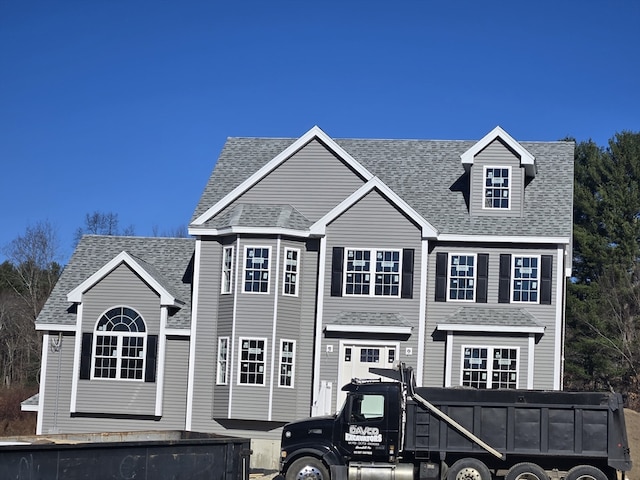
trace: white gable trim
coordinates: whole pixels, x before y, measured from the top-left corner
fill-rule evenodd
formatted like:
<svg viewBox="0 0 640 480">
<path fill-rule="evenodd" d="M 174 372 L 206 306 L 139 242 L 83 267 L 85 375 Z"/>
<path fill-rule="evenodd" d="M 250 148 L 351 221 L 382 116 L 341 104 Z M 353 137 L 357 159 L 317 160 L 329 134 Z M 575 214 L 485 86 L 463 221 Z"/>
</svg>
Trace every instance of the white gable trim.
<svg viewBox="0 0 640 480">
<path fill-rule="evenodd" d="M 183 303 L 177 299 L 170 293 L 131 256 L 124 250 L 74 289 L 66 295 L 69 302 L 82 303 L 82 295 L 88 290 L 122 264 L 126 264 L 148 284 L 154 291 L 160 295 L 160 299 L 161 305 L 179 306 Z"/>
<path fill-rule="evenodd" d="M 311 235 L 325 236 L 326 226 L 359 201 L 367 194 L 375 189 L 379 190 L 381 194 L 397 207 L 405 213 L 420 226 L 423 238 L 436 238 L 438 234 L 436 229 L 377 177 L 372 177 L 366 183 L 326 214 L 310 227 L 310 231 Z"/>
<path fill-rule="evenodd" d="M 323 143 L 350 166 L 354 170 L 366 180 L 372 179 L 373 175 L 317 126 L 314 126 L 287 148 L 257 171 L 215 204 L 193 221 L 191 225 L 197 226 L 203 224 L 215 215 L 272 171 L 314 139 L 318 139 Z"/>
<path fill-rule="evenodd" d="M 468 165 L 473 165 L 475 156 L 492 142 L 499 138 L 520 156 L 521 166 L 524 166 L 527 175 L 534 178 L 536 173 L 535 157 L 523 147 L 505 131 L 501 127 L 497 126 L 495 128 L 465 152 L 461 156 L 462 163 L 465 167 Z"/>
</svg>

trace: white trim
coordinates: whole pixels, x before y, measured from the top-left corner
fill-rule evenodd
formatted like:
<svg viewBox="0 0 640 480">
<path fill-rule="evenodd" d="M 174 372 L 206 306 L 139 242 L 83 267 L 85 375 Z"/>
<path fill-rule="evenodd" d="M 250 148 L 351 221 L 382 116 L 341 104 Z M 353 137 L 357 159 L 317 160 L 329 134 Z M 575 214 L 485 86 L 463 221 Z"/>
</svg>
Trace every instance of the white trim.
<svg viewBox="0 0 640 480">
<path fill-rule="evenodd" d="M 122 264 L 126 264 L 148 284 L 155 292 L 160 294 L 160 299 L 161 305 L 181 306 L 185 303 L 180 301 L 169 292 L 132 257 L 125 251 L 123 251 L 107 263 L 87 279 L 67 294 L 67 301 L 77 303 L 82 302 L 82 297 L 84 293 L 98 282 L 105 277 Z"/>
<path fill-rule="evenodd" d="M 344 247 L 345 254 L 343 259 L 342 272 L 342 297 L 366 297 L 389 298 L 401 298 L 402 292 L 403 253 L 403 249 L 393 248 L 376 248 Z M 376 271 L 377 255 L 380 252 L 397 252 L 399 257 L 397 277 L 398 275 L 398 293 L 394 295 L 390 295 L 376 294 L 376 279 L 378 272 Z M 368 273 L 370 278 L 368 283 L 369 289 L 369 293 L 347 293 L 347 276 L 350 274 L 364 273 Z M 369 268 L 368 272 L 362 271 L 353 271 L 347 270 L 347 265 L 349 261 L 348 251 L 359 252 L 370 251 Z"/>
<path fill-rule="evenodd" d="M 319 251 L 318 274 L 319 284 L 317 290 L 317 300 L 314 342 L 314 353 L 312 373 L 313 377 L 311 412 L 311 416 L 317 416 L 318 412 L 319 392 L 320 394 L 321 353 L 323 322 L 324 296 L 325 285 L 324 284 L 327 280 L 325 276 L 326 266 L 326 236 L 320 239 Z"/>
<path fill-rule="evenodd" d="M 362 333 L 375 333 L 398 334 L 411 334 L 413 328 L 409 326 L 383 326 L 361 325 L 335 325 L 327 324 L 324 331 L 331 332 L 339 332 Z"/>
<path fill-rule="evenodd" d="M 514 235 L 506 236 L 476 235 L 454 234 L 440 234 L 436 239 L 440 241 L 490 243 L 519 243 L 542 244 L 555 244 L 570 245 L 571 241 L 571 237 L 554 237 L 523 236 Z"/>
<path fill-rule="evenodd" d="M 158 348 L 156 363 L 156 392 L 155 417 L 161 417 L 163 410 L 164 378 L 165 376 L 167 339 L 166 338 L 166 325 L 168 317 L 168 307 L 164 306 L 161 307 L 160 324 L 157 349 Z M 145 351 L 148 347 L 148 331 L 145 340 Z M 146 371 L 146 358 L 143 373 L 143 381 Z"/>
<path fill-rule="evenodd" d="M 476 293 L 477 280 L 478 266 L 477 253 L 469 253 L 462 252 L 458 253 L 448 253 L 447 277 L 446 300 L 447 302 L 474 303 L 476 302 L 477 292 Z M 473 265 L 473 275 L 471 278 L 473 281 L 473 298 L 469 300 L 465 299 L 451 299 L 451 274 L 453 257 L 473 257 L 474 262 Z M 464 278 L 469 279 L 469 277 L 456 277 L 459 278 Z"/>
<path fill-rule="evenodd" d="M 39 393 L 37 410 L 36 435 L 41 435 L 42 433 L 44 417 L 44 405 L 46 389 L 45 389 L 48 370 L 48 357 L 49 333 L 47 332 L 43 334 L 42 354 L 40 370 L 41 373 L 40 378 Z"/>
<path fill-rule="evenodd" d="M 188 329 L 170 328 L 166 328 L 165 331 L 165 335 L 168 336 L 183 336 L 190 337 L 191 335 L 190 331 Z"/>
<path fill-rule="evenodd" d="M 423 237 L 435 238 L 438 234 L 436 229 L 377 177 L 373 177 L 367 182 L 327 213 L 310 227 L 310 231 L 311 235 L 315 235 L 324 236 L 326 232 L 326 226 L 355 204 L 371 191 L 377 189 L 389 201 L 405 213 L 420 226 Z"/>
<path fill-rule="evenodd" d="M 482 203 L 482 210 L 491 211 L 510 211 L 512 203 L 511 189 L 513 177 L 512 169 L 510 165 L 483 165 L 483 174 Z M 487 172 L 488 168 L 493 170 L 498 169 L 507 169 L 508 173 L 507 182 L 508 184 L 506 188 L 508 193 L 507 199 L 508 207 L 486 207 L 486 194 L 488 188 L 493 189 L 493 187 L 487 187 L 486 183 L 487 181 Z M 497 187 L 502 189 L 505 187 Z"/>
<path fill-rule="evenodd" d="M 556 314 L 555 325 L 553 381 L 553 388 L 556 390 L 562 390 L 562 371 L 564 367 L 563 358 L 563 341 L 565 326 L 564 318 L 565 314 L 564 294 L 566 286 L 564 277 L 562 275 L 564 268 L 563 262 L 564 258 L 563 249 L 558 247 L 556 256 L 557 260 L 556 273 L 556 289 L 555 316 Z"/>
<path fill-rule="evenodd" d="M 299 295 L 300 281 L 299 283 L 300 276 L 301 254 L 300 248 L 284 247 L 284 264 L 282 270 L 282 276 L 283 280 L 282 287 L 282 295 L 290 297 L 298 297 Z M 287 252 L 290 251 L 295 252 L 296 256 L 295 283 L 295 294 L 285 293 L 286 277 L 287 273 L 286 269 L 287 257 Z"/>
<path fill-rule="evenodd" d="M 296 340 L 291 339 L 281 338 L 280 343 L 278 357 L 278 365 L 277 384 L 278 388 L 282 388 L 291 389 L 295 388 L 295 380 L 296 358 L 297 349 Z M 291 385 L 281 385 L 280 380 L 282 369 L 283 346 L 284 342 L 292 344 L 292 358 L 291 367 L 292 367 L 291 374 Z"/>
<path fill-rule="evenodd" d="M 240 293 L 246 294 L 269 295 L 271 290 L 272 253 L 272 247 L 263 245 L 244 245 L 243 254 L 244 252 L 243 261 L 243 271 L 242 280 L 243 278 L 242 288 Z M 267 274 L 267 282 L 266 280 L 267 289 L 265 292 L 259 291 L 247 291 L 245 288 L 246 277 L 248 252 L 249 249 L 256 250 L 256 249 L 267 250 L 267 260 L 268 266 L 266 270 Z M 264 270 L 260 269 L 251 269 L 255 272 L 257 270 L 260 272 L 259 284 L 263 283 L 262 275 Z M 276 285 L 277 283 L 277 277 L 276 279 Z"/>
<path fill-rule="evenodd" d="M 418 346 L 416 372 L 416 386 L 420 387 L 423 385 L 425 346 L 426 317 L 427 305 L 427 297 L 426 293 L 427 289 L 428 257 L 429 242 L 426 238 L 421 241 L 421 254 L 420 287 L 418 291 L 419 299 L 419 317 L 418 340 Z"/>
<path fill-rule="evenodd" d="M 544 334 L 545 328 L 544 326 L 513 326 L 491 325 L 482 325 L 478 324 L 472 325 L 468 324 L 442 323 L 436 324 L 436 330 L 443 331 L 478 332 L 501 333 L 523 333 Z"/>
<path fill-rule="evenodd" d="M 536 305 L 540 304 L 541 290 L 542 267 L 541 254 L 536 254 L 532 255 L 526 254 L 512 254 L 510 278 L 510 303 L 517 305 Z M 515 282 L 519 280 L 522 281 L 533 280 L 531 279 L 518 279 L 515 277 L 516 261 L 517 258 L 526 259 L 537 259 L 537 275 L 535 279 L 536 285 L 536 301 L 514 300 L 515 289 Z"/>
<path fill-rule="evenodd" d="M 459 385 L 463 387 L 464 357 L 464 350 L 467 348 L 487 349 L 487 370 L 486 389 L 492 389 L 492 380 L 491 375 L 493 372 L 493 352 L 497 349 L 501 349 L 516 350 L 516 374 L 515 389 L 520 389 L 521 351 L 520 346 L 512 346 L 483 344 L 465 344 L 461 344 L 460 349 L 460 358 Z"/>
<path fill-rule="evenodd" d="M 211 218 L 249 189 L 268 174 L 304 147 L 314 139 L 318 139 L 323 143 L 362 177 L 367 181 L 374 176 L 317 126 L 314 126 L 283 151 L 266 164 L 197 218 L 193 221 L 191 225 L 196 226 L 201 225 Z"/>
<path fill-rule="evenodd" d="M 234 389 L 234 381 L 233 383 L 234 373 L 239 374 L 234 367 L 235 363 L 235 349 L 237 313 L 239 294 L 239 272 L 240 266 L 241 244 L 240 235 L 236 239 L 236 252 L 235 275 L 235 279 L 234 290 L 235 294 L 233 298 L 232 323 L 232 329 L 230 341 L 230 355 L 229 360 L 230 364 L 229 379 L 229 396 L 227 413 L 228 411 L 228 418 L 232 418 L 233 393 Z"/>
<path fill-rule="evenodd" d="M 276 258 L 274 272 L 274 291 L 275 293 L 273 302 L 272 325 L 271 341 L 272 345 L 272 349 L 270 367 L 269 390 L 268 411 L 267 420 L 272 421 L 273 397 L 274 385 L 275 381 L 274 376 L 275 367 L 276 339 L 277 328 L 279 289 L 279 282 L 281 263 L 281 237 L 278 235 L 276 242 Z"/>
<path fill-rule="evenodd" d="M 204 236 L 224 236 L 244 234 L 251 235 L 278 235 L 295 237 L 300 238 L 308 238 L 311 236 L 309 230 L 298 230 L 279 227 L 261 227 L 239 226 L 231 226 L 220 228 L 214 228 L 204 226 L 206 227 L 189 227 L 187 232 L 191 235 Z"/>
<path fill-rule="evenodd" d="M 268 346 L 268 337 L 239 336 L 238 339 L 239 353 L 237 363 L 236 385 L 240 387 L 263 387 L 267 386 L 267 372 L 268 352 L 267 354 Z M 263 370 L 262 374 L 263 378 L 263 383 L 241 383 L 241 363 L 243 362 L 241 352 L 242 354 L 242 345 L 243 341 L 256 342 L 263 342 L 263 358 L 262 362 L 263 366 Z M 253 363 L 259 365 L 258 361 Z"/>
<path fill-rule="evenodd" d="M 527 384 L 527 389 L 534 389 L 534 379 L 535 347 L 535 334 L 531 333 L 530 332 L 528 340 L 528 361 Z"/>
<path fill-rule="evenodd" d="M 452 331 L 447 331 L 446 337 L 445 358 L 444 386 L 445 387 L 452 387 L 452 377 L 453 349 L 454 337 Z"/>
<path fill-rule="evenodd" d="M 72 332 L 76 332 L 77 328 L 77 324 L 57 324 L 41 323 L 35 325 L 35 329 L 39 331 L 57 331 Z"/>
<path fill-rule="evenodd" d="M 193 283 L 192 304 L 190 334 L 189 356 L 188 379 L 186 405 L 185 426 L 185 430 L 189 431 L 192 429 L 193 413 L 193 406 L 195 375 L 196 341 L 197 337 L 196 333 L 198 314 L 199 295 L 200 283 L 200 268 L 202 252 L 202 240 L 199 236 L 195 241 L 194 262 Z"/>
<path fill-rule="evenodd" d="M 480 151 L 487 147 L 490 143 L 499 138 L 503 141 L 520 156 L 520 162 L 525 168 L 527 176 L 535 176 L 536 172 L 535 157 L 505 131 L 501 127 L 497 126 L 487 134 L 470 148 L 461 155 L 462 165 L 473 165 L 475 157 Z"/>
<path fill-rule="evenodd" d="M 82 344 L 82 332 L 81 327 L 83 320 L 83 304 L 81 303 L 77 305 L 76 320 L 75 345 L 74 346 L 74 360 L 72 370 L 72 380 L 70 400 L 70 413 L 76 413 L 78 385 L 80 369 Z"/>
</svg>

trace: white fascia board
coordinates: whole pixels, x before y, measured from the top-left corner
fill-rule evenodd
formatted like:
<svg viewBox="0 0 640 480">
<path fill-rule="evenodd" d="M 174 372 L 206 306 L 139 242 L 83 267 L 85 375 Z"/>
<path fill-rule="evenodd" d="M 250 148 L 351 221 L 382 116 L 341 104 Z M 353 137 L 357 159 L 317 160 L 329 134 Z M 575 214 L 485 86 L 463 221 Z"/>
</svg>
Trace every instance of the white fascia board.
<svg viewBox="0 0 640 480">
<path fill-rule="evenodd" d="M 161 305 L 179 306 L 184 304 L 168 292 L 130 255 L 125 251 L 123 251 L 115 257 L 74 289 L 67 294 L 67 301 L 75 303 L 82 303 L 82 294 L 105 277 L 121 264 L 126 264 L 131 268 L 160 295 L 160 299 Z"/>
<path fill-rule="evenodd" d="M 523 333 L 544 334 L 545 327 L 541 326 L 510 326 L 488 325 L 478 325 L 456 324 L 438 324 L 435 330 L 450 332 L 448 331 L 473 332 L 502 333 Z"/>
<path fill-rule="evenodd" d="M 361 332 L 393 334 L 411 334 L 413 328 L 409 326 L 381 326 L 359 325 L 325 325 L 325 331 L 330 332 L 347 332 L 356 333 Z"/>
<path fill-rule="evenodd" d="M 569 245 L 571 241 L 570 237 L 548 237 L 526 236 L 479 235 L 448 234 L 442 234 L 437 236 L 437 240 L 442 241 L 470 242 L 487 243 L 523 243 L 540 244 Z"/>
<path fill-rule="evenodd" d="M 191 331 L 187 329 L 167 328 L 163 331 L 166 336 L 181 336 L 190 337 L 191 335 Z"/>
<path fill-rule="evenodd" d="M 25 405 L 21 404 L 21 411 L 30 412 L 39 412 L 39 404 L 34 405 L 32 404 Z"/>
<path fill-rule="evenodd" d="M 266 164 L 192 222 L 191 225 L 197 226 L 203 224 L 208 220 L 215 215 L 285 161 L 315 138 L 319 140 L 323 143 L 360 175 L 367 180 L 374 176 L 317 126 L 314 126 L 278 155 Z"/>
<path fill-rule="evenodd" d="M 188 234 L 196 236 L 220 236 L 241 234 L 260 235 L 278 235 L 295 237 L 300 238 L 309 238 L 311 235 L 309 231 L 305 231 L 275 227 L 259 227 L 237 226 L 232 226 L 223 228 L 189 227 L 188 230 Z"/>
<path fill-rule="evenodd" d="M 535 176 L 536 172 L 535 163 L 535 157 L 529 152 L 518 142 L 499 126 L 496 127 L 465 152 L 461 155 L 462 165 L 473 165 L 475 156 L 497 138 L 501 139 L 520 156 L 520 163 L 524 166 L 528 176 Z"/>
<path fill-rule="evenodd" d="M 35 329 L 38 331 L 52 331 L 59 332 L 57 331 L 72 332 L 77 332 L 77 327 L 75 323 L 73 325 L 63 324 L 35 324 Z"/>
<path fill-rule="evenodd" d="M 378 189 L 382 195 L 389 199 L 389 201 L 405 213 L 420 226 L 423 238 L 436 238 L 438 234 L 437 230 L 410 206 L 377 177 L 373 177 L 326 214 L 310 227 L 310 234 L 320 236 L 325 236 L 326 226 L 364 197 L 367 194 L 373 190 Z"/>
</svg>

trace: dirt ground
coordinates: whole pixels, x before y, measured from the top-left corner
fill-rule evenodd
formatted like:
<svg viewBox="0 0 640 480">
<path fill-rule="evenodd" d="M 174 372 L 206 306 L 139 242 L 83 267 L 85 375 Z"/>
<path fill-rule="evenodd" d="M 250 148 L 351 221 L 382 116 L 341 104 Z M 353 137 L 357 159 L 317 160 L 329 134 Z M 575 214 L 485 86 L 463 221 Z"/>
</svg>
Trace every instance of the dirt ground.
<svg viewBox="0 0 640 480">
<path fill-rule="evenodd" d="M 633 467 L 631 471 L 627 472 L 627 478 L 631 480 L 640 480 L 640 413 L 625 408 L 625 420 L 630 450 L 633 463 Z"/>
</svg>

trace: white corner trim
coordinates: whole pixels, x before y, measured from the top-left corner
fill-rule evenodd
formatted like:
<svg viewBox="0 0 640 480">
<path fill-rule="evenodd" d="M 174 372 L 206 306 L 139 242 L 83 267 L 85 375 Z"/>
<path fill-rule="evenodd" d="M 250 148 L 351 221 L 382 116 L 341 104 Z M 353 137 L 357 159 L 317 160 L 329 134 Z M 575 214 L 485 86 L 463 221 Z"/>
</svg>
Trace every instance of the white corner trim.
<svg viewBox="0 0 640 480">
<path fill-rule="evenodd" d="M 529 152 L 518 142 L 498 125 L 470 148 L 461 155 L 462 164 L 472 165 L 474 162 L 474 157 L 496 139 L 499 138 L 503 141 L 520 156 L 521 165 L 525 166 L 526 171 L 529 176 L 535 176 L 535 157 Z"/>
<path fill-rule="evenodd" d="M 168 317 L 168 308 L 165 306 L 161 306 L 161 311 L 159 335 L 157 349 L 158 347 L 156 367 L 156 392 L 155 415 L 157 417 L 161 417 L 163 410 L 164 381 L 166 364 L 166 325 Z"/>
<path fill-rule="evenodd" d="M 331 324 L 325 326 L 325 331 L 332 332 L 367 333 L 365 332 L 374 333 L 397 334 L 404 334 L 409 335 L 412 331 L 412 327 L 408 326 L 383 326 L 361 325 L 329 325 Z"/>
<path fill-rule="evenodd" d="M 196 343 L 196 338 L 198 311 L 198 303 L 200 283 L 201 243 L 201 238 L 197 238 L 195 244 L 194 261 L 193 284 L 190 339 L 189 352 L 188 382 L 187 387 L 186 409 L 185 420 L 185 430 L 189 431 L 192 429 L 193 413 L 193 401 L 194 393 L 195 371 Z"/>
<path fill-rule="evenodd" d="M 288 147 L 257 171 L 192 222 L 191 225 L 196 226 L 201 225 L 215 215 L 285 161 L 315 138 L 321 141 L 339 157 L 343 160 L 361 176 L 367 180 L 374 176 L 324 132 L 318 126 L 314 126 Z"/>
<path fill-rule="evenodd" d="M 317 302 L 314 341 L 314 355 L 312 372 L 314 372 L 313 377 L 312 399 L 311 406 L 311 416 L 317 416 L 318 412 L 318 407 L 320 387 L 321 365 L 321 353 L 323 320 L 324 298 L 325 284 L 320 282 L 326 282 L 325 272 L 326 268 L 326 237 L 320 238 L 318 269 L 318 278 L 320 281 L 317 290 Z"/>
<path fill-rule="evenodd" d="M 441 323 L 436 326 L 436 330 L 450 332 L 458 331 L 461 332 L 479 332 L 502 333 L 519 333 L 540 334 L 544 334 L 545 328 L 544 326 L 512 326 L 490 325 L 449 324 Z"/>
<path fill-rule="evenodd" d="M 528 339 L 528 359 L 527 382 L 527 389 L 534 389 L 534 376 L 535 372 L 534 368 L 535 356 L 535 335 L 531 333 Z"/>
<path fill-rule="evenodd" d="M 416 372 L 416 386 L 420 387 L 423 385 L 425 340 L 426 322 L 427 298 L 428 258 L 428 254 L 429 244 L 428 240 L 424 239 L 421 242 L 421 268 L 419 294 L 420 297 L 419 310 L 418 346 Z"/>
<path fill-rule="evenodd" d="M 43 334 L 41 369 L 41 374 L 39 390 L 36 430 L 36 435 L 42 435 L 44 416 L 44 404 L 46 391 L 45 389 L 47 373 L 48 373 L 48 358 L 49 332 Z"/>
<path fill-rule="evenodd" d="M 563 349 L 565 306 L 564 296 L 565 290 L 565 278 L 561 275 L 565 269 L 563 264 L 565 257 L 563 248 L 558 248 L 556 258 L 557 258 L 556 279 L 556 319 L 554 333 L 555 336 L 554 341 L 553 385 L 554 390 L 562 390 Z"/>
<path fill-rule="evenodd" d="M 275 276 L 274 281 L 274 289 L 275 293 L 273 303 L 272 325 L 271 340 L 272 347 L 270 371 L 269 390 L 268 409 L 267 420 L 272 422 L 273 399 L 274 393 L 276 352 L 276 342 L 278 311 L 278 300 L 280 296 L 279 291 L 279 285 L 281 262 L 281 237 L 278 235 L 276 243 L 276 259 L 274 271 Z M 277 355 L 281 355 L 279 351 Z"/>
<path fill-rule="evenodd" d="M 70 402 L 70 413 L 76 413 L 77 395 L 80 369 L 81 357 L 82 335 L 81 324 L 82 326 L 83 306 L 81 302 L 77 307 L 77 312 L 76 316 L 77 320 L 76 325 L 74 351 L 74 359 L 72 371 L 72 380 Z M 92 351 L 90 355 L 94 355 Z"/>
<path fill-rule="evenodd" d="M 238 303 L 240 295 L 239 289 L 240 285 L 239 272 L 240 274 L 241 242 L 241 238 L 239 235 L 236 239 L 235 250 L 235 266 L 233 292 L 234 292 L 232 318 L 232 328 L 229 349 L 229 358 L 228 363 L 229 367 L 228 386 L 229 391 L 228 404 L 228 418 L 231 418 L 232 412 L 234 389 L 234 372 L 236 378 L 240 375 L 235 364 L 235 355 L 236 333 L 238 310 Z"/>
<path fill-rule="evenodd" d="M 373 190 L 378 189 L 384 197 L 405 213 L 420 226 L 422 232 L 422 236 L 426 238 L 436 238 L 438 234 L 437 230 L 399 196 L 393 191 L 377 177 L 372 177 L 358 189 L 332 209 L 310 227 L 310 234 L 321 236 L 325 234 L 326 226 L 336 218 L 360 200 L 367 194 Z"/>
<path fill-rule="evenodd" d="M 82 295 L 90 288 L 110 273 L 120 265 L 124 263 L 131 268 L 160 295 L 160 299 L 161 305 L 167 305 L 178 306 L 183 304 L 171 294 L 151 275 L 130 255 L 125 251 L 123 251 L 106 264 L 87 279 L 66 295 L 69 302 L 82 303 Z"/>
<path fill-rule="evenodd" d="M 453 355 L 453 346 L 454 340 L 452 331 L 448 331 L 446 335 L 445 360 L 444 385 L 444 387 L 452 387 L 452 377 Z"/>
</svg>

